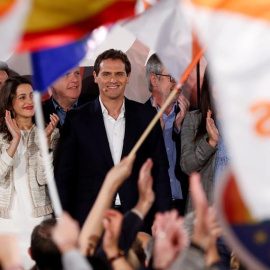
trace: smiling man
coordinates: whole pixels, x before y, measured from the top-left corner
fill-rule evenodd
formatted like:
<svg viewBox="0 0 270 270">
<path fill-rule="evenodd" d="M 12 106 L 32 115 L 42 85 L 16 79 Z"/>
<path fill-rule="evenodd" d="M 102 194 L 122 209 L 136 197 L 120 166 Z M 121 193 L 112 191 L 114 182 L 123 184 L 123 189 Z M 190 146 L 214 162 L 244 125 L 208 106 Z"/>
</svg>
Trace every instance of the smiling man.
<svg viewBox="0 0 270 270">
<path fill-rule="evenodd" d="M 80 96 L 82 87 L 82 80 L 79 67 L 77 67 L 67 72 L 64 76 L 61 77 L 50 87 L 52 94 L 51 98 L 43 102 L 43 110 L 46 124 L 50 123 L 50 115 L 55 113 L 59 116 L 60 120 L 58 126 L 59 129 L 63 124 L 65 120 L 66 115 L 69 110 L 76 108 L 90 101 L 91 100 L 84 97 Z"/>
<path fill-rule="evenodd" d="M 125 156 L 127 156 L 156 113 L 152 108 L 128 99 L 124 97 L 125 89 L 130 80 L 131 70 L 131 65 L 126 55 L 121 51 L 110 49 L 99 55 L 94 63 L 94 75 L 95 81 L 98 85 L 100 94 L 96 100 L 69 112 L 61 134 L 60 152 L 59 160 L 56 165 L 56 179 L 60 196 L 64 209 L 68 210 L 82 225 L 86 218 L 97 196 L 107 172 Z M 168 174 L 168 163 L 161 127 L 157 124 L 139 150 L 137 154 L 131 175 L 118 190 L 116 198 L 112 202 L 112 206 L 120 211 L 125 212 L 135 206 L 138 199 L 137 181 L 140 168 L 147 158 L 152 158 L 154 165 L 152 172 L 154 180 L 154 188 L 156 199 L 154 208 L 148 216 L 146 222 L 146 231 L 150 230 L 151 222 L 155 211 L 167 211 L 170 207 L 170 186 Z"/>
</svg>

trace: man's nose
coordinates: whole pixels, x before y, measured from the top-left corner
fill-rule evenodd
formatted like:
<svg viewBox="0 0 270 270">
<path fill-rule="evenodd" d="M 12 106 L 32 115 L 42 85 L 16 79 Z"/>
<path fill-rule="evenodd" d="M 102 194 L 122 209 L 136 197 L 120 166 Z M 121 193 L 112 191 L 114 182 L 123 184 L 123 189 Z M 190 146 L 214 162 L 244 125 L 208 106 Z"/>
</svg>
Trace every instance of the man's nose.
<svg viewBox="0 0 270 270">
<path fill-rule="evenodd" d="M 116 82 L 116 78 L 115 75 L 111 75 L 110 82 Z"/>
<path fill-rule="evenodd" d="M 79 81 L 79 76 L 75 74 L 72 74 L 72 76 L 71 80 L 76 82 Z"/>
</svg>

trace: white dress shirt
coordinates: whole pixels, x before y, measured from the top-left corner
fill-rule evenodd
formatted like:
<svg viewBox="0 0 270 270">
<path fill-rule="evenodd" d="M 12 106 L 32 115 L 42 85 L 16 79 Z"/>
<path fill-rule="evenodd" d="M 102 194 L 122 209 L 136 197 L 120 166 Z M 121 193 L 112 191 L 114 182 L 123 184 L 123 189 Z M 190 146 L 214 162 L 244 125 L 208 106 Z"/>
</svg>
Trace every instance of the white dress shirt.
<svg viewBox="0 0 270 270">
<path fill-rule="evenodd" d="M 103 104 L 99 96 L 99 99 L 103 116 L 104 123 L 106 131 L 110 149 L 114 165 L 118 164 L 120 162 L 122 153 L 123 145 L 125 130 L 125 105 L 123 100 L 123 104 L 120 113 L 117 119 L 116 120 L 108 114 L 108 111 Z M 121 205 L 119 194 L 117 193 L 116 199 L 115 202 L 116 205 Z"/>
</svg>

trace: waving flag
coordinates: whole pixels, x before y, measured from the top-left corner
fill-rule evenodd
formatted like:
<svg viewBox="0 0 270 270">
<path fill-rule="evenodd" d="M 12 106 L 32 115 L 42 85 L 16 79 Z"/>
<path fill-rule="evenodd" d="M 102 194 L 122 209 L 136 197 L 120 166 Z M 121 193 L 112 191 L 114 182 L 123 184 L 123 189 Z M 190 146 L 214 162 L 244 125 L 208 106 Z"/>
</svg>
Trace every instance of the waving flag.
<svg viewBox="0 0 270 270">
<path fill-rule="evenodd" d="M 41 0 L 33 0 L 33 6 L 27 21 L 23 38 L 18 50 L 23 51 L 27 50 L 32 52 L 32 62 L 34 77 L 34 85 L 36 89 L 44 90 L 55 80 L 65 72 L 75 66 L 84 56 L 87 50 L 87 39 L 93 29 L 103 24 L 114 22 L 117 20 L 134 15 L 135 0 L 99 0 L 101 1 L 87 0 L 70 1 L 62 0 L 53 1 Z"/>
<path fill-rule="evenodd" d="M 228 211 L 222 213 L 224 222 L 226 222 L 233 242 L 238 244 L 233 248 L 247 255 L 243 261 L 251 265 L 251 269 L 264 269 L 270 266 L 269 254 L 270 206 L 270 173 L 269 169 L 270 159 L 270 93 L 269 89 L 270 81 L 270 2 L 265 0 L 254 1 L 248 0 L 244 1 L 238 0 L 193 0 L 193 6 L 189 6 L 193 12 L 200 39 L 207 48 L 208 57 L 216 88 L 218 100 L 218 106 L 220 110 L 225 138 L 231 155 L 232 169 L 235 174 L 234 179 L 235 185 L 231 185 L 230 189 L 226 188 L 231 182 L 227 182 L 221 185 L 217 199 L 223 210 L 227 208 L 227 200 L 222 199 L 229 193 L 239 192 L 238 204 L 234 203 L 236 208 L 241 204 L 242 214 L 237 220 L 234 210 L 234 219 Z"/>
<path fill-rule="evenodd" d="M 123 26 L 137 37 L 139 40 L 150 48 L 155 50 L 164 65 L 177 80 L 180 80 L 181 76 L 185 77 L 190 72 L 202 55 L 202 51 L 195 39 L 193 31 L 192 21 L 181 8 L 178 0 L 168 0 L 164 1 L 160 1 L 137 18 L 126 23 Z"/>
<path fill-rule="evenodd" d="M 22 33 L 23 29 L 23 25 L 30 7 L 30 1 L 26 0 L 14 0 L 10 1 L 0 1 L 0 38 L 1 42 L 0 59 L 5 60 L 8 58 L 10 53 L 14 50 L 17 43 Z"/>
</svg>

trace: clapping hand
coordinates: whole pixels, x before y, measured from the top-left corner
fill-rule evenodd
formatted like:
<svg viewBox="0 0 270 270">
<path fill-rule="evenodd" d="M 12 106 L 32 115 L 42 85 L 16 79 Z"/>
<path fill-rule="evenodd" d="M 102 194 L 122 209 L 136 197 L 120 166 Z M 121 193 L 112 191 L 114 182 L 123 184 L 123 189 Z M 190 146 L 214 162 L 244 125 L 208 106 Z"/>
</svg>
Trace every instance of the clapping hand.
<svg viewBox="0 0 270 270">
<path fill-rule="evenodd" d="M 219 132 L 216 126 L 214 121 L 211 117 L 212 113 L 211 110 L 208 110 L 207 114 L 206 123 L 206 128 L 209 138 L 209 143 L 212 147 L 216 147 L 217 144 L 219 140 Z"/>
<path fill-rule="evenodd" d="M 12 136 L 12 140 L 13 140 L 17 143 L 19 143 L 21 137 L 21 133 L 19 128 L 16 122 L 16 120 L 11 118 L 11 114 L 10 111 L 6 110 L 5 119 L 6 124 L 8 129 Z"/>
<path fill-rule="evenodd" d="M 187 112 L 189 110 L 190 104 L 189 100 L 185 97 L 183 93 L 181 93 L 178 98 L 178 105 L 180 109 L 180 110 L 176 116 L 175 121 L 175 127 L 179 132 L 181 128 L 181 127 Z"/>
<path fill-rule="evenodd" d="M 53 113 L 53 114 L 50 115 L 50 122 L 47 127 L 46 126 L 45 132 L 47 139 L 48 147 L 50 148 L 51 135 L 56 127 L 60 119 L 59 119 L 58 115 Z"/>
<path fill-rule="evenodd" d="M 188 237 L 186 232 L 183 226 L 183 218 L 178 216 L 177 210 L 171 210 L 173 211 L 162 213 L 157 213 L 155 220 L 155 231 L 154 238 L 155 236 L 154 249 L 154 267 L 157 269 L 167 269 L 174 261 L 183 248 L 187 246 L 188 242 Z"/>
</svg>

